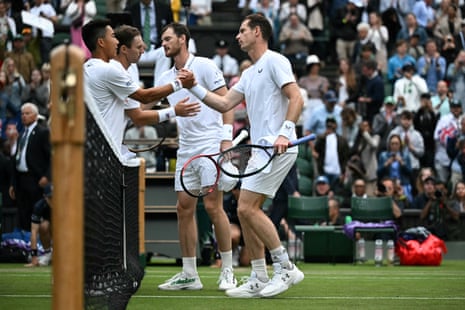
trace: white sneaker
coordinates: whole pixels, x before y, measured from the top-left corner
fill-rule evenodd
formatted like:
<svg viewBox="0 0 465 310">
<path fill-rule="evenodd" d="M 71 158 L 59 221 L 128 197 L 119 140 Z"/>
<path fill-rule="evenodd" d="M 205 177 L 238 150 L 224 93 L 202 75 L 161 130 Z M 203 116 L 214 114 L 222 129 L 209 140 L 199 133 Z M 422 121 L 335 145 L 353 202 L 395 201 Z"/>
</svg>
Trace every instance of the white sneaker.
<svg viewBox="0 0 465 310">
<path fill-rule="evenodd" d="M 237 282 L 233 272 L 232 269 L 228 268 L 224 268 L 221 273 L 218 282 L 219 286 L 219 290 L 223 290 L 224 291 L 230 289 L 236 288 L 237 284 Z"/>
<path fill-rule="evenodd" d="M 192 276 L 187 276 L 184 272 L 180 272 L 157 287 L 161 290 L 202 290 L 203 286 L 198 275 Z"/>
<path fill-rule="evenodd" d="M 48 252 L 38 257 L 38 260 L 39 266 L 49 266 L 51 262 L 52 258 L 52 252 Z"/>
<path fill-rule="evenodd" d="M 226 290 L 226 295 L 231 297 L 242 298 L 247 298 L 260 297 L 260 293 L 262 289 L 266 287 L 270 282 L 263 282 L 258 279 L 255 272 L 253 270 L 250 277 L 242 284 L 238 287 L 232 289 Z"/>
<path fill-rule="evenodd" d="M 292 263 L 292 269 L 284 268 L 278 263 L 273 263 L 274 272 L 273 277 L 268 285 L 260 292 L 260 296 L 265 297 L 271 297 L 279 294 L 285 291 L 294 285 L 300 282 L 304 279 L 304 274 Z"/>
</svg>

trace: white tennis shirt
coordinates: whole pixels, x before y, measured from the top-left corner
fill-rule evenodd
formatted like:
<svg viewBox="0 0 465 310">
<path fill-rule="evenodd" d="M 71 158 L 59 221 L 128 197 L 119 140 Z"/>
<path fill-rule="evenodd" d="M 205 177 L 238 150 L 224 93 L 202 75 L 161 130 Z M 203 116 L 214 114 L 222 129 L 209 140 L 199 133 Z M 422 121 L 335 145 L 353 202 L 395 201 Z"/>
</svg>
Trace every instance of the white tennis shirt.
<svg viewBox="0 0 465 310">
<path fill-rule="evenodd" d="M 90 58 L 84 65 L 85 85 L 91 96 L 94 100 L 106 124 L 109 131 L 117 146 L 122 145 L 123 137 L 126 123 L 124 110 L 128 107 L 127 97 L 139 89 L 139 85 L 133 81 L 130 75 L 123 67 L 112 64 L 96 58 Z"/>
<path fill-rule="evenodd" d="M 218 152 L 221 139 L 223 123 L 222 114 L 210 108 L 186 89 L 182 89 L 166 97 L 172 107 L 182 99 L 189 97 L 189 102 L 197 102 L 201 103 L 201 111 L 195 117 L 176 117 L 178 127 L 179 141 L 179 148 L 178 152 L 184 155 L 192 156 L 202 153 L 208 154 Z M 211 59 L 203 57 L 196 57 L 191 54 L 187 60 L 185 68 L 191 70 L 194 74 L 197 83 L 209 90 L 214 91 L 226 85 L 225 81 L 222 73 Z M 157 81 L 157 85 L 164 85 L 174 80 L 177 74 L 177 71 L 174 66 L 169 70 L 164 72 Z"/>
<path fill-rule="evenodd" d="M 243 72 L 239 81 L 233 87 L 234 90 L 244 94 L 247 110 L 247 114 L 249 118 L 251 126 L 250 131 L 251 143 L 256 144 L 262 138 L 270 136 L 278 136 L 281 126 L 285 120 L 289 104 L 289 101 L 282 91 L 282 87 L 287 84 L 295 81 L 290 62 L 282 55 L 272 51 L 268 50 L 259 59 L 256 63 Z M 297 152 L 298 148 L 289 148 L 288 152 Z M 291 140 L 296 139 L 296 134 L 294 130 Z"/>
</svg>

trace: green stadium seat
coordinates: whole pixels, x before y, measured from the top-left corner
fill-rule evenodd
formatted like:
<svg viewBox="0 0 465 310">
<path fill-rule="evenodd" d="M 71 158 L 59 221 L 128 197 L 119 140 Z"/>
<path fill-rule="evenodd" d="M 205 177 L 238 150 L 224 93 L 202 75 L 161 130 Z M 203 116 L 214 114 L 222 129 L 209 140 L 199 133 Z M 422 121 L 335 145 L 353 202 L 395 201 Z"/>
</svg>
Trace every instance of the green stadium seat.
<svg viewBox="0 0 465 310">
<path fill-rule="evenodd" d="M 299 175 L 304 176 L 311 178 L 313 177 L 313 166 L 311 161 L 309 161 L 306 159 L 298 157 L 296 160 L 297 169 L 299 174 Z"/>
<path fill-rule="evenodd" d="M 352 220 L 368 223 L 369 222 L 374 222 L 393 221 L 394 219 L 392 208 L 392 201 L 391 197 L 368 197 L 364 198 L 358 197 L 351 197 L 351 212 Z M 396 232 L 396 227 L 368 227 L 362 226 L 354 228 L 354 236 L 357 232 L 360 233 L 378 233 L 389 234 L 395 236 Z M 354 259 L 356 254 L 354 250 Z M 355 237 L 353 242 L 356 242 Z"/>
<path fill-rule="evenodd" d="M 300 176 L 306 176 L 312 179 L 313 179 L 314 175 L 313 162 L 312 164 L 313 159 L 311 151 L 307 144 L 302 144 L 298 146 L 299 150 L 298 151 L 298 157 L 296 161 L 298 172 Z"/>
<path fill-rule="evenodd" d="M 368 197 L 364 198 L 358 197 L 351 197 L 351 203 L 352 219 L 364 222 L 377 221 L 375 222 L 390 220 L 394 219 L 392 211 L 392 201 L 391 197 Z"/>
<path fill-rule="evenodd" d="M 329 226 L 319 226 L 318 223 L 328 220 L 329 215 L 328 206 L 328 196 L 299 196 L 301 197 L 288 196 L 288 221 L 289 225 L 293 225 L 296 233 L 301 232 L 305 237 L 305 233 L 309 233 L 321 231 L 333 231 L 335 227 Z M 308 222 L 308 224 L 300 224 L 299 222 L 305 223 Z"/>
<path fill-rule="evenodd" d="M 304 196 L 312 196 L 313 194 L 313 181 L 311 178 L 304 175 L 300 175 L 298 179 L 298 189 L 300 194 Z"/>
</svg>

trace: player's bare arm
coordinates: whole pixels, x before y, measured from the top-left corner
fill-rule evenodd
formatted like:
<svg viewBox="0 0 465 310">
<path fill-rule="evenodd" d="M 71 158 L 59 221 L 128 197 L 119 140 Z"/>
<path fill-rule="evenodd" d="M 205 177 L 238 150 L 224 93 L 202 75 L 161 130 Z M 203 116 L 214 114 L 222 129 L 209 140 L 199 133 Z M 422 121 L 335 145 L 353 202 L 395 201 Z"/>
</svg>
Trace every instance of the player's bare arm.
<svg viewBox="0 0 465 310">
<path fill-rule="evenodd" d="M 126 114 L 133 122 L 137 126 L 151 125 L 159 123 L 171 118 L 175 116 L 195 116 L 200 110 L 200 105 L 198 102 L 192 103 L 187 102 L 189 98 L 188 97 L 178 102 L 175 107 L 171 107 L 169 108 L 156 111 L 154 110 L 145 111 L 139 108 L 125 110 Z"/>
<path fill-rule="evenodd" d="M 301 114 L 304 103 L 301 93 L 298 86 L 296 82 L 292 82 L 287 84 L 282 87 L 282 91 L 289 100 L 289 105 L 288 110 L 286 116 L 286 120 L 289 120 L 295 123 L 297 122 Z"/>
<path fill-rule="evenodd" d="M 230 111 L 224 112 L 222 116 L 223 120 L 223 126 L 222 139 L 220 147 L 220 150 L 223 151 L 227 149 L 232 147 L 233 133 L 234 111 L 232 108 Z M 221 96 L 225 96 L 226 95 L 228 91 L 227 87 L 223 87 L 213 92 Z"/>
<path fill-rule="evenodd" d="M 144 89 L 145 88 L 140 88 L 129 96 L 130 98 L 145 104 L 151 103 L 151 102 L 160 100 L 161 99 L 166 97 L 175 91 L 174 86 L 171 84 L 166 84 L 166 85 Z M 179 90 L 180 88 L 182 86 L 179 86 Z"/>
<path fill-rule="evenodd" d="M 222 113 L 232 110 L 235 106 L 242 102 L 244 98 L 243 94 L 238 92 L 233 89 L 228 90 L 227 95 L 222 96 L 212 92 L 207 91 L 206 89 L 198 84 L 190 89 L 191 93 L 201 100 L 210 107 Z"/>
<path fill-rule="evenodd" d="M 289 133 L 295 130 L 295 125 L 301 113 L 303 106 L 303 99 L 297 84 L 298 83 L 292 82 L 287 84 L 282 87 L 282 91 L 289 100 L 289 105 L 285 121 L 283 124 L 279 134 L 274 144 L 276 151 L 280 154 L 286 152 L 288 147 L 289 139 Z"/>
</svg>

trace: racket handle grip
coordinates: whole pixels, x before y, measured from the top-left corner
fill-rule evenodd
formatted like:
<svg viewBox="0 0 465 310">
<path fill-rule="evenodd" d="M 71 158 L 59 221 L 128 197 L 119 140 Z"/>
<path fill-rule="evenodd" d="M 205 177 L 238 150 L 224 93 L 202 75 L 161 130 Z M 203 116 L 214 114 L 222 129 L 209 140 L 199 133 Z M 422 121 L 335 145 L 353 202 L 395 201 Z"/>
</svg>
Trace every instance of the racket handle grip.
<svg viewBox="0 0 465 310">
<path fill-rule="evenodd" d="M 306 142 L 311 141 L 316 139 L 316 135 L 312 133 L 306 136 L 300 138 L 296 140 L 291 141 L 289 142 L 289 146 L 293 146 L 301 144 Z"/>
<path fill-rule="evenodd" d="M 248 131 L 244 129 L 243 129 L 236 138 L 232 141 L 232 145 L 235 146 L 239 144 L 242 140 L 248 137 Z"/>
</svg>

